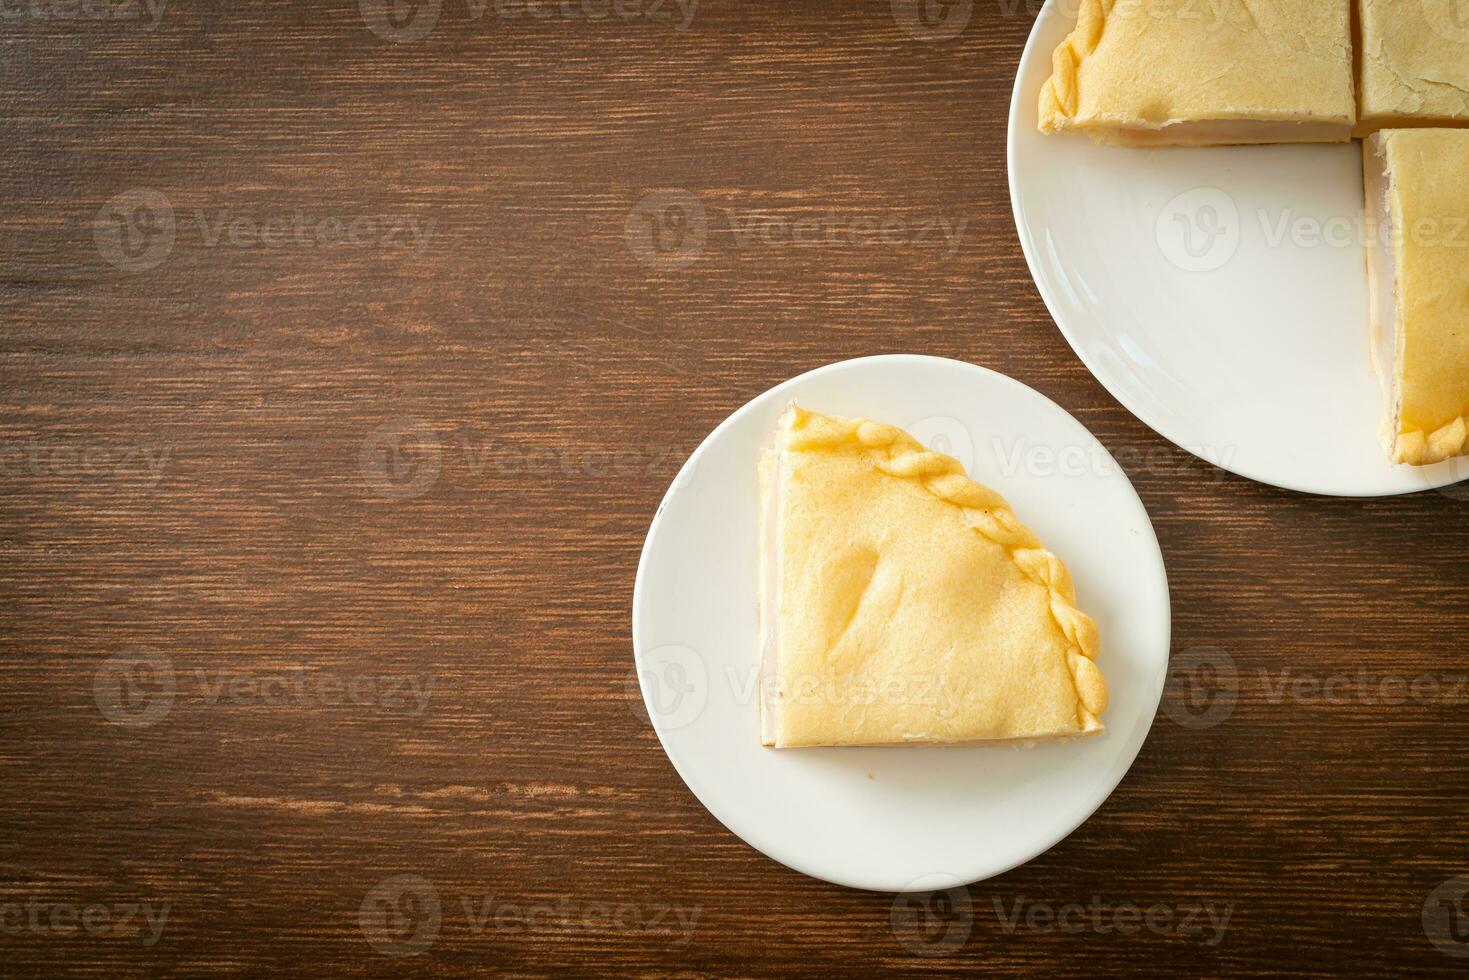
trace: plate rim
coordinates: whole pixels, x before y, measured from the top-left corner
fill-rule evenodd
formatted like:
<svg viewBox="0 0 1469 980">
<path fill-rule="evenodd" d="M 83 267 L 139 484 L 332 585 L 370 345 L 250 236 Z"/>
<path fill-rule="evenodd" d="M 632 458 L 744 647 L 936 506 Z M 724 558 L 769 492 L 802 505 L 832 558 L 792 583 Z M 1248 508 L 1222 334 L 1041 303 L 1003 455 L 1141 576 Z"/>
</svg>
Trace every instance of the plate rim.
<svg viewBox="0 0 1469 980">
<path fill-rule="evenodd" d="M 1372 491 L 1291 482 L 1269 477 L 1252 467 L 1238 464 L 1224 465 L 1199 454 L 1168 429 L 1167 418 L 1157 419 L 1141 410 L 1135 402 L 1111 383 L 1089 356 L 1059 314 L 1053 292 L 1037 269 L 1035 244 L 1022 217 L 1015 165 L 1016 135 L 1024 105 L 1022 88 L 1023 74 L 1035 56 L 1042 30 L 1057 13 L 1060 0 L 1046 0 L 1032 27 L 1017 64 L 1006 128 L 1006 164 L 1012 216 L 1030 277 L 1054 325 L 1093 378 L 1130 414 L 1168 442 L 1210 465 L 1256 483 L 1303 494 L 1350 499 L 1371 499 L 1400 496 L 1437 490 L 1466 481 L 1466 477 L 1454 475 L 1454 467 L 1446 468 L 1446 475 L 1425 478 L 1423 485 Z"/>
<path fill-rule="evenodd" d="M 797 374 L 746 400 L 710 431 L 687 458 L 660 499 L 649 525 L 639 555 L 632 596 L 630 624 L 634 670 L 649 722 L 665 755 L 688 791 L 725 830 L 764 857 L 802 875 L 842 887 L 887 894 L 903 893 L 858 871 L 840 878 L 814 869 L 797 858 L 787 860 L 785 848 L 756 833 L 747 834 L 735 829 L 712 807 L 701 790 L 703 779 L 691 780 L 659 726 L 651 720 L 657 716 L 641 666 L 640 638 L 646 569 L 656 530 L 671 496 L 681 488 L 685 474 L 715 442 L 717 436 L 762 401 L 809 378 L 864 363 L 926 363 L 977 371 L 1043 400 L 1086 433 L 1112 461 L 1117 476 L 1124 482 L 1140 515 L 1162 593 L 1161 612 L 1164 643 L 1162 676 L 1166 678 L 1172 652 L 1171 594 L 1166 565 L 1151 516 L 1130 477 L 1091 430 L 1061 405 L 1023 382 L 985 366 L 942 356 L 906 353 L 884 353 L 834 361 Z M 1165 684 L 1159 684 L 1138 718 L 1144 721 L 1141 738 L 1111 785 L 1094 800 L 1085 803 L 1077 810 L 1077 818 L 1053 838 L 1012 862 L 949 872 L 959 886 L 967 886 L 1002 875 L 1043 855 L 1083 826 L 1113 794 L 1132 770 L 1157 721 Z"/>
</svg>

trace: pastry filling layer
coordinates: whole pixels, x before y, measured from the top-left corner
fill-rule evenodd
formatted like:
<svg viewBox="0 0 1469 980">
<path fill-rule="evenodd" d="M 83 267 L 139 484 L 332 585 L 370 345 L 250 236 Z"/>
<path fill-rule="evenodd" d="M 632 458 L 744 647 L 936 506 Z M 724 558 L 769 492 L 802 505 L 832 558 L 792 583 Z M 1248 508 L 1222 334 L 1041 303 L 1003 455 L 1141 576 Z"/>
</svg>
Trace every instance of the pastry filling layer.
<svg viewBox="0 0 1469 980">
<path fill-rule="evenodd" d="M 1373 366 L 1381 387 L 1385 406 L 1384 439 L 1390 453 L 1396 441 L 1401 413 L 1401 398 L 1398 370 L 1399 319 L 1398 312 L 1395 243 L 1398 239 L 1397 223 L 1391 205 L 1392 184 L 1381 139 L 1374 137 L 1364 143 L 1364 181 L 1367 211 L 1373 218 L 1372 233 L 1367 236 L 1367 264 L 1370 322 L 1370 349 Z"/>
<path fill-rule="evenodd" d="M 1156 126 L 1129 125 L 1123 126 L 1087 125 L 1084 130 L 1100 141 L 1134 147 L 1236 145 L 1271 143 L 1346 142 L 1350 140 L 1353 127 L 1351 123 L 1239 120 L 1202 120 L 1177 122 Z"/>
</svg>

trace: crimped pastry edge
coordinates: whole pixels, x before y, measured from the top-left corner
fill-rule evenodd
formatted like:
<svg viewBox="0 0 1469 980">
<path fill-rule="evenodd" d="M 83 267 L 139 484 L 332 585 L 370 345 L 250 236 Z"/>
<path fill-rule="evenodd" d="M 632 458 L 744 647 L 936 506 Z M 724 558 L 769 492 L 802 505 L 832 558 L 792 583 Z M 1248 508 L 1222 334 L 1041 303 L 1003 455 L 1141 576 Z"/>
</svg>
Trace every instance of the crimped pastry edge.
<svg viewBox="0 0 1469 980">
<path fill-rule="evenodd" d="M 1101 38 L 1107 17 L 1117 0 L 1081 0 L 1078 9 L 1077 25 L 1052 54 L 1052 75 L 1043 85 L 1039 99 L 1039 130 L 1045 133 L 1054 133 L 1067 128 L 1079 105 L 1078 71 L 1082 60 L 1094 51 Z"/>
<path fill-rule="evenodd" d="M 1395 442 L 1394 462 L 1414 465 L 1427 465 L 1469 453 L 1469 417 L 1460 416 L 1430 433 L 1418 428 L 1407 428 L 1397 433 Z"/>
</svg>

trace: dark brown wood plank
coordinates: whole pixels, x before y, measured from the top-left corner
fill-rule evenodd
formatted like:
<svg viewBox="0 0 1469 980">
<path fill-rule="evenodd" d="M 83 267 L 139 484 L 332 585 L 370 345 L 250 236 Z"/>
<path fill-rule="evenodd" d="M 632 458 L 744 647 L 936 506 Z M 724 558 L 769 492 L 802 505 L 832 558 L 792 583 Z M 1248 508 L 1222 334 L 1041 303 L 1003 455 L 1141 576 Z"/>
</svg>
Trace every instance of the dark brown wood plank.
<svg viewBox="0 0 1469 980">
<path fill-rule="evenodd" d="M 0 20 L 0 202 L 0 960 L 7 973 L 467 972 L 818 975 L 867 966 L 903 973 L 1450 973 L 1469 964 L 1430 945 L 1421 914 L 1433 888 L 1469 871 L 1466 492 L 1360 502 L 1303 497 L 1243 482 L 1172 448 L 1116 405 L 1071 354 L 1032 287 L 1010 218 L 1003 134 L 1014 70 L 1036 9 L 1024 3 L 949 3 L 957 37 L 924 42 L 898 26 L 904 3 L 703 0 L 689 20 L 618 16 L 609 5 L 443 4 L 425 37 L 392 44 L 369 29 L 374 3 L 166 5 L 102 20 L 60 0 L 25 0 Z M 892 923 L 894 898 L 831 887 L 783 869 L 726 833 L 683 787 L 629 693 L 631 585 L 646 525 L 680 461 L 728 412 L 786 376 L 833 360 L 891 350 L 959 357 L 1009 373 L 1068 407 L 1123 460 L 1152 515 L 1170 568 L 1178 676 L 1136 768 L 1093 820 L 1037 861 L 970 890 L 971 912 L 937 956 L 919 956 Z M 414 960 L 382 956 L 363 935 L 359 912 L 381 882 L 406 873 L 431 880 L 441 903 L 437 938 Z M 699 254 L 681 268 L 638 248 L 639 203 L 658 190 L 693 196 L 709 223 Z M 1067 906 L 1230 910 L 1221 942 L 1176 928 L 1121 935 L 1089 911 L 1080 933 L 1045 928 L 1045 913 Z M 427 432 L 441 448 L 417 495 L 386 489 L 362 450 L 384 434 Z M 144 694 L 162 690 L 126 657 L 147 656 L 175 682 L 168 714 L 145 728 L 109 722 L 125 667 Z M 166 922 L 70 933 L 49 924 L 50 910 L 169 903 Z M 119 251 L 117 201 L 167 202 L 172 244 Z M 1239 680 L 1229 716 L 1190 714 L 1190 687 L 1227 658 Z M 1397 705 L 1380 685 L 1422 677 L 1438 682 Z M 784 238 L 804 218 L 842 229 L 811 243 Z M 916 239 L 923 221 L 957 231 L 957 243 Z M 887 243 L 867 228 L 892 218 L 909 230 Z M 349 698 L 320 679 L 379 684 Z M 686 935 L 667 907 L 698 918 Z"/>
</svg>

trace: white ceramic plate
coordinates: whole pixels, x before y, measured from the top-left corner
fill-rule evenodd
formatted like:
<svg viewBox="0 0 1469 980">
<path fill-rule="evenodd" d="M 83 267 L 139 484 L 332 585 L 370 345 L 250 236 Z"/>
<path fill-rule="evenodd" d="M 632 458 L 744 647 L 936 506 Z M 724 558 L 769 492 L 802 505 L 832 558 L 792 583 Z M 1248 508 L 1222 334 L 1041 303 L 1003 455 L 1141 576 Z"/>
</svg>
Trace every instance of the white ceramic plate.
<svg viewBox="0 0 1469 980">
<path fill-rule="evenodd" d="M 790 380 L 748 403 L 718 427 L 692 456 L 662 502 L 645 543 L 634 591 L 632 630 L 642 696 L 666 752 L 684 781 L 712 814 L 753 847 L 796 870 L 834 883 L 881 891 L 902 891 L 981 880 L 1032 859 L 1073 831 L 1106 799 L 1133 762 L 1152 723 L 1166 675 L 1171 630 L 1166 574 L 1151 524 L 1127 477 L 1083 426 L 1048 399 L 1014 380 L 974 365 L 932 357 L 889 355 L 836 363 Z M 1016 748 L 932 747 L 773 750 L 760 746 L 757 698 L 757 459 L 784 407 L 793 399 L 817 411 L 889 421 L 964 462 L 973 477 L 1005 494 L 1021 519 L 1066 561 L 1075 578 L 1080 606 L 1098 621 L 1102 637 L 1101 665 L 1112 696 L 1102 737 Z"/>
<path fill-rule="evenodd" d="M 1040 293 L 1057 324 L 1088 369 L 1127 409 L 1167 439 L 1209 461 L 1253 480 L 1310 493 L 1373 497 L 1439 487 L 1469 477 L 1469 461 L 1447 462 L 1424 468 L 1391 465 L 1379 443 L 1381 399 L 1368 357 L 1361 144 L 1133 150 L 1099 146 L 1081 135 L 1043 137 L 1036 129 L 1038 93 L 1051 71 L 1051 52 L 1075 23 L 1075 1 L 1047 0 L 1021 59 L 1009 119 L 1009 184 L 1021 244 Z"/>
</svg>

